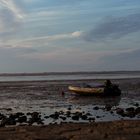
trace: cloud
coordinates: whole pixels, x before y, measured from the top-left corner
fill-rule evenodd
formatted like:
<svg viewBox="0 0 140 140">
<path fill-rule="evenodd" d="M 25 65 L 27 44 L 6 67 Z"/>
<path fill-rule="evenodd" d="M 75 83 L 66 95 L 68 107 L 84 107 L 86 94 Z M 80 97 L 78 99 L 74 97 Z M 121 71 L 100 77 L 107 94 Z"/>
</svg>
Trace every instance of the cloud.
<svg viewBox="0 0 140 140">
<path fill-rule="evenodd" d="M 43 64 L 43 62 L 48 63 L 60 64 L 67 65 L 65 64 L 74 65 L 79 65 L 84 66 L 84 65 L 86 66 L 91 64 L 96 63 L 96 62 L 102 55 L 102 53 L 100 52 L 96 52 L 86 51 L 79 48 L 71 48 L 59 47 L 59 49 L 55 49 L 55 50 L 53 49 L 49 51 L 45 52 L 47 51 L 42 52 L 40 51 L 41 52 L 28 53 L 28 54 L 26 53 L 22 55 L 20 55 L 21 58 L 25 58 L 31 60 L 29 59 L 33 59 L 40 60 Z"/>
<path fill-rule="evenodd" d="M 85 39 L 88 41 L 92 41 L 109 40 L 118 39 L 123 37 L 127 35 L 135 32 L 140 31 L 140 15 L 138 12 L 137 14 L 133 14 L 123 17 L 111 18 L 107 18 L 105 19 L 106 21 L 98 25 L 93 29 L 87 33 L 85 33 L 84 38 Z"/>
<path fill-rule="evenodd" d="M 74 31 L 76 32 L 62 34 L 58 34 L 49 36 L 36 37 L 32 38 L 19 41 L 14 44 L 21 44 L 26 46 L 30 45 L 31 46 L 40 44 L 39 45 L 41 44 L 42 45 L 46 44 L 44 45 L 46 45 L 50 42 L 62 40 L 73 39 L 80 38 L 78 37 L 82 36 L 83 32 L 81 31 Z"/>
<path fill-rule="evenodd" d="M 20 1 L 14 0 L 1 0 L 0 3 L 0 8 L 1 6 L 0 13 L 0 32 L 1 32 L 0 36 L 4 35 L 3 34 L 15 31 L 20 25 L 22 22 L 25 14 L 24 13 L 19 2 Z"/>
<path fill-rule="evenodd" d="M 119 52 L 118 54 L 109 54 L 101 58 L 100 59 L 98 65 L 98 67 L 103 69 L 106 70 L 104 69 L 109 70 L 139 70 L 140 68 L 140 54 L 139 56 L 140 52 L 140 49 L 137 49 L 133 50 L 127 50 L 123 52 Z"/>
<path fill-rule="evenodd" d="M 73 38 L 74 37 L 78 37 L 82 36 L 83 32 L 81 31 L 76 31 L 72 33 Z"/>
<path fill-rule="evenodd" d="M 21 9 L 19 1 L 15 0 L 1 0 L 0 4 L 5 8 L 12 12 L 15 16 L 15 17 L 19 18 L 23 18 L 23 14 L 24 15 Z"/>
</svg>

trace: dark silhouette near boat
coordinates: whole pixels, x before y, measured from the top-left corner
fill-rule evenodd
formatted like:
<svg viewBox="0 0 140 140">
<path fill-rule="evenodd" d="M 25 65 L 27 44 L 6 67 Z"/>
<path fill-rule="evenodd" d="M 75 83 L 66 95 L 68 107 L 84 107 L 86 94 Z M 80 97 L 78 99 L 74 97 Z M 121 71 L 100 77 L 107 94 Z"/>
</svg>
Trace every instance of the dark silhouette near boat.
<svg viewBox="0 0 140 140">
<path fill-rule="evenodd" d="M 111 95 L 109 96 L 113 95 L 111 96 L 116 96 L 119 95 L 117 96 L 121 95 L 121 90 L 120 90 L 118 85 L 114 84 L 112 84 L 110 80 L 106 80 L 104 90 L 104 94 L 107 95 Z"/>
<path fill-rule="evenodd" d="M 69 86 L 68 88 L 70 91 L 75 93 L 79 95 L 87 95 L 102 96 L 119 96 L 121 95 L 121 91 L 118 85 L 111 83 L 111 82 L 110 80 L 106 80 L 105 83 L 106 84 L 100 85 L 94 85 L 96 86 L 87 85 L 83 87 Z"/>
</svg>

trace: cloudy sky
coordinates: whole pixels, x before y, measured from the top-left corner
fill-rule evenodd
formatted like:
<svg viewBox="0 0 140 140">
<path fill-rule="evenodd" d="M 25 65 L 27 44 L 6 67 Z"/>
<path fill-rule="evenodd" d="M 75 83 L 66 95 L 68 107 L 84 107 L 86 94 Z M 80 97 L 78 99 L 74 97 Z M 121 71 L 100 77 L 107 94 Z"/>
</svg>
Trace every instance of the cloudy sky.
<svg viewBox="0 0 140 140">
<path fill-rule="evenodd" d="M 124 70 L 140 70 L 140 0 L 0 0 L 0 72 L 33 72 L 80 71 L 91 71 Z"/>
</svg>

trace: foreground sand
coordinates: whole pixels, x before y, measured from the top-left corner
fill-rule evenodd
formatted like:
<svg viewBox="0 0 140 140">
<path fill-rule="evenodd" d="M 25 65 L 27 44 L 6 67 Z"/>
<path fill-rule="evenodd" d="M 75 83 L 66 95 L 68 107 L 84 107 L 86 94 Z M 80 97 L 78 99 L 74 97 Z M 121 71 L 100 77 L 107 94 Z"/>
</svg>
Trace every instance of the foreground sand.
<svg viewBox="0 0 140 140">
<path fill-rule="evenodd" d="M 95 123 L 85 124 L 79 123 L 81 124 L 70 123 L 72 124 L 62 124 L 58 125 L 54 124 L 55 125 L 41 126 L 24 126 L 10 127 L 4 128 L 6 127 L 0 128 L 0 140 L 100 140 L 104 139 L 111 140 L 139 140 L 140 138 L 140 122 L 139 120 L 131 121 L 133 120 L 129 121 L 123 121 L 105 122 Z"/>
</svg>

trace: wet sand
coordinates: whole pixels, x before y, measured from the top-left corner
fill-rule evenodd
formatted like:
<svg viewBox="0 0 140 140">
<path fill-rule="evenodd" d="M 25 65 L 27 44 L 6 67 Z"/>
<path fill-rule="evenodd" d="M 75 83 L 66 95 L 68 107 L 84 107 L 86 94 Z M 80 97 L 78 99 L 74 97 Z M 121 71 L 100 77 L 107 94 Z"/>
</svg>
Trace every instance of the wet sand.
<svg viewBox="0 0 140 140">
<path fill-rule="evenodd" d="M 61 140 L 69 139 L 74 140 L 94 140 L 92 139 L 99 140 L 103 139 L 114 140 L 136 140 L 140 139 L 140 126 L 139 113 L 137 113 L 137 120 L 131 116 L 130 117 L 128 122 L 127 118 L 123 117 L 125 112 L 123 114 L 121 109 L 118 114 L 122 116 L 119 121 L 101 122 L 95 122 L 83 123 L 79 122 L 75 123 L 61 123 L 60 125 L 56 124 L 43 125 L 39 126 L 27 126 L 30 124 L 26 124 L 26 126 L 23 126 L 24 124 L 21 123 L 22 126 L 6 126 L 0 128 L 0 140 L 56 140 L 54 139 Z M 56 105 L 64 100 L 64 104 L 72 95 L 68 93 L 67 87 L 70 85 L 79 85 L 84 83 L 93 82 L 102 82 L 105 80 L 63 80 L 57 81 L 53 81 L 35 81 L 1 82 L 0 87 L 1 95 L 0 93 L 1 110 L 4 114 L 8 112 L 10 114 L 17 112 L 20 110 L 25 114 L 24 109 L 26 109 L 31 106 L 32 105 L 31 110 L 36 111 L 37 108 L 34 107 L 34 100 L 38 106 L 38 102 L 35 101 L 48 101 L 48 97 L 52 101 L 57 101 Z M 140 79 L 114 79 L 113 82 L 118 82 L 122 91 L 127 94 L 122 96 L 123 99 L 133 99 L 139 101 L 140 97 Z M 81 98 L 79 100 L 73 100 L 74 104 L 79 104 L 79 102 L 77 101 L 86 101 Z M 67 92 L 65 97 L 61 97 L 61 91 Z M 135 107 L 137 104 L 139 109 L 139 102 L 136 103 L 136 105 L 134 101 L 134 104 L 130 104 L 130 106 Z M 129 108 L 130 113 L 135 112 Z M 24 99 L 27 102 L 20 102 Z M 49 105 L 47 102 L 46 107 Z M 85 102 L 84 105 L 88 105 Z M 28 104 L 30 102 L 33 104 Z M 13 101 L 20 101 L 18 102 Z M 121 115 L 120 113 L 121 110 Z M 129 114 L 132 115 L 134 114 Z"/>
<path fill-rule="evenodd" d="M 101 140 L 105 139 L 110 140 L 139 140 L 140 138 L 140 121 L 135 121 L 121 121 L 93 123 L 87 124 L 82 123 L 74 124 L 76 123 L 62 124 L 58 125 L 56 124 L 45 126 L 21 126 L 4 128 L 0 128 L 0 140 Z"/>
</svg>

